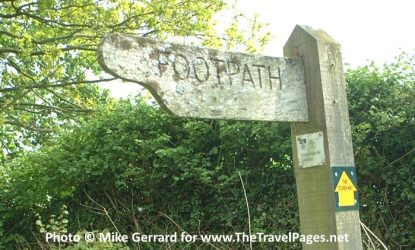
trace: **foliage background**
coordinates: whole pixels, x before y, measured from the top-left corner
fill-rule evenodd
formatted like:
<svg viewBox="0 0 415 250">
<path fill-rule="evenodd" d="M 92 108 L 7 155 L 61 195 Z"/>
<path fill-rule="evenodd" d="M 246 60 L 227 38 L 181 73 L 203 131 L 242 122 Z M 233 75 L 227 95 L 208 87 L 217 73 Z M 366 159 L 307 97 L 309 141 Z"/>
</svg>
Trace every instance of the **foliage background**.
<svg viewBox="0 0 415 250">
<path fill-rule="evenodd" d="M 123 233 L 139 231 L 149 233 L 178 232 L 219 234 L 248 231 L 246 207 L 238 171 L 242 174 L 250 206 L 253 231 L 280 234 L 298 230 L 298 215 L 294 181 L 291 166 L 291 150 L 288 124 L 249 122 L 231 122 L 173 118 L 141 98 L 102 105 L 94 118 L 54 140 L 35 153 L 30 153 L 5 165 L 2 177 L 2 208 L 3 232 L 2 244 L 28 244 L 19 239 L 34 240 L 33 233 L 42 238 L 36 223 L 36 213 L 41 214 L 43 225 L 52 213 L 58 216 L 64 203 L 69 214 L 65 217 L 70 221 L 64 226 L 68 232 L 81 232 L 85 230 L 118 230 Z M 415 110 L 412 56 L 403 55 L 395 61 L 381 70 L 373 65 L 352 70 L 347 73 L 350 110 L 356 161 L 358 167 L 362 221 L 367 225 L 392 249 L 410 249 L 414 244 L 414 233 L 411 228 L 414 222 L 414 143 L 413 139 Z M 281 245 L 281 248 L 291 249 L 297 245 Z M 242 246 L 225 246 L 238 248 Z"/>
<path fill-rule="evenodd" d="M 0 163 L 0 248 L 11 249 L 21 248 L 118 249 L 138 246 L 118 244 L 51 244 L 44 241 L 45 230 L 60 233 L 93 231 L 130 233 L 137 232 L 161 234 L 184 231 L 194 234 L 228 234 L 248 231 L 247 211 L 238 171 L 244 182 L 251 212 L 252 231 L 279 234 L 299 231 L 296 193 L 291 164 L 291 149 L 288 124 L 250 122 L 234 122 L 178 119 L 168 116 L 148 99 L 112 100 L 93 83 L 112 80 L 104 77 L 89 78 L 101 74 L 96 62 L 95 48 L 103 34 L 114 31 L 127 32 L 164 39 L 170 36 L 184 38 L 190 36 L 209 47 L 230 47 L 244 45 L 244 49 L 252 52 L 266 42 L 269 36 L 259 22 L 253 21 L 248 33 L 237 25 L 243 16 L 237 15 L 222 34 L 223 40 L 216 36 L 213 14 L 226 7 L 222 1 L 106 1 L 16 1 L 7 0 L 0 3 L 0 125 Z M 402 53 L 395 61 L 380 68 L 373 64 L 348 71 L 346 76 L 356 164 L 358 168 L 362 220 L 392 249 L 415 249 L 415 181 L 415 69 L 415 56 Z M 214 247 L 198 243 L 190 245 L 144 245 L 144 249 Z M 281 249 L 301 248 L 298 244 L 276 245 Z M 248 245 L 220 245 L 216 248 L 244 248 Z M 276 246 L 258 245 L 261 250 Z"/>
</svg>

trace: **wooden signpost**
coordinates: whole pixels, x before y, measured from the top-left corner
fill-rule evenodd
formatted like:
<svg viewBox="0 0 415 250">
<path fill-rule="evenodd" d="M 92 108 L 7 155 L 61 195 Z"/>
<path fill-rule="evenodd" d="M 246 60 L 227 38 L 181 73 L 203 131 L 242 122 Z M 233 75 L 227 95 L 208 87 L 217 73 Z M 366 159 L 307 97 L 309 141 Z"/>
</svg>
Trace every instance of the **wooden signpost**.
<svg viewBox="0 0 415 250">
<path fill-rule="evenodd" d="M 117 34 L 108 35 L 99 46 L 98 52 L 100 64 L 107 72 L 124 80 L 138 83 L 149 89 L 161 106 L 175 116 L 215 119 L 278 121 L 290 122 L 293 149 L 294 171 L 296 181 L 299 206 L 301 235 L 324 235 L 328 241 L 302 245 L 304 249 L 362 249 L 356 174 L 352 149 L 351 136 L 340 48 L 339 44 L 323 31 L 304 26 L 297 26 L 283 49 L 286 58 L 277 58 L 225 52 L 214 50 L 159 42 L 129 35 Z M 330 239 L 330 235 L 343 235 L 347 239 L 336 242 Z"/>
</svg>

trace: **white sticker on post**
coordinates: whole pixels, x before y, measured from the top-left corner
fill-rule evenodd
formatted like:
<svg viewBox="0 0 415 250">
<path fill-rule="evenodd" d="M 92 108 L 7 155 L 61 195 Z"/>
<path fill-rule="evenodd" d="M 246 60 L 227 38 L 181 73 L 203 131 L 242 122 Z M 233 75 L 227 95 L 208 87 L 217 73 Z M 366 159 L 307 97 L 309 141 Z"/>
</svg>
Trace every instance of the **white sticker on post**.
<svg viewBox="0 0 415 250">
<path fill-rule="evenodd" d="M 304 168 L 316 166 L 320 166 L 325 164 L 325 156 L 324 147 L 323 132 L 316 132 L 318 133 L 313 133 L 300 135 L 296 136 L 297 152 L 299 163 L 299 168 Z"/>
</svg>

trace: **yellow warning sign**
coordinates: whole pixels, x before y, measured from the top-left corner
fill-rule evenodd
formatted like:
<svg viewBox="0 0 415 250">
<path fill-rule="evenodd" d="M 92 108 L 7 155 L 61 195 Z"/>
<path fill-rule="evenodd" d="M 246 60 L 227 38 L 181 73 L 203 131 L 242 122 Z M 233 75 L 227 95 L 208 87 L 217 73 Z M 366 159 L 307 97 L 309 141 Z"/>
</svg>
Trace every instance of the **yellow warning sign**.
<svg viewBox="0 0 415 250">
<path fill-rule="evenodd" d="M 357 190 L 352 181 L 346 172 L 347 171 L 343 171 L 341 175 L 335 190 L 338 194 L 339 199 L 339 203 L 338 205 L 339 207 L 348 206 L 354 206 L 356 203 L 355 193 Z"/>
</svg>

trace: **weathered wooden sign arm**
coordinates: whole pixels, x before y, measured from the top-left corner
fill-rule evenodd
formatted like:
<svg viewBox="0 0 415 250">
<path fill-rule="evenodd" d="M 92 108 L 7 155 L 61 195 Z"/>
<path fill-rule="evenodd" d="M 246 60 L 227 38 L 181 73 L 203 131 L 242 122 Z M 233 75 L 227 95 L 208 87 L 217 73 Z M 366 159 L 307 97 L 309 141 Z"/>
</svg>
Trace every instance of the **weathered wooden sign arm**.
<svg viewBox="0 0 415 250">
<path fill-rule="evenodd" d="M 277 58 L 239 53 L 232 53 L 209 49 L 159 42 L 149 39 L 129 35 L 117 34 L 112 34 L 105 37 L 98 50 L 99 60 L 102 67 L 109 73 L 124 80 L 138 83 L 146 87 L 154 96 L 161 106 L 165 108 L 169 113 L 182 117 L 192 117 L 216 119 L 254 120 L 300 122 L 308 122 L 308 115 L 304 77 L 304 71 L 302 61 L 296 58 Z"/>
</svg>

